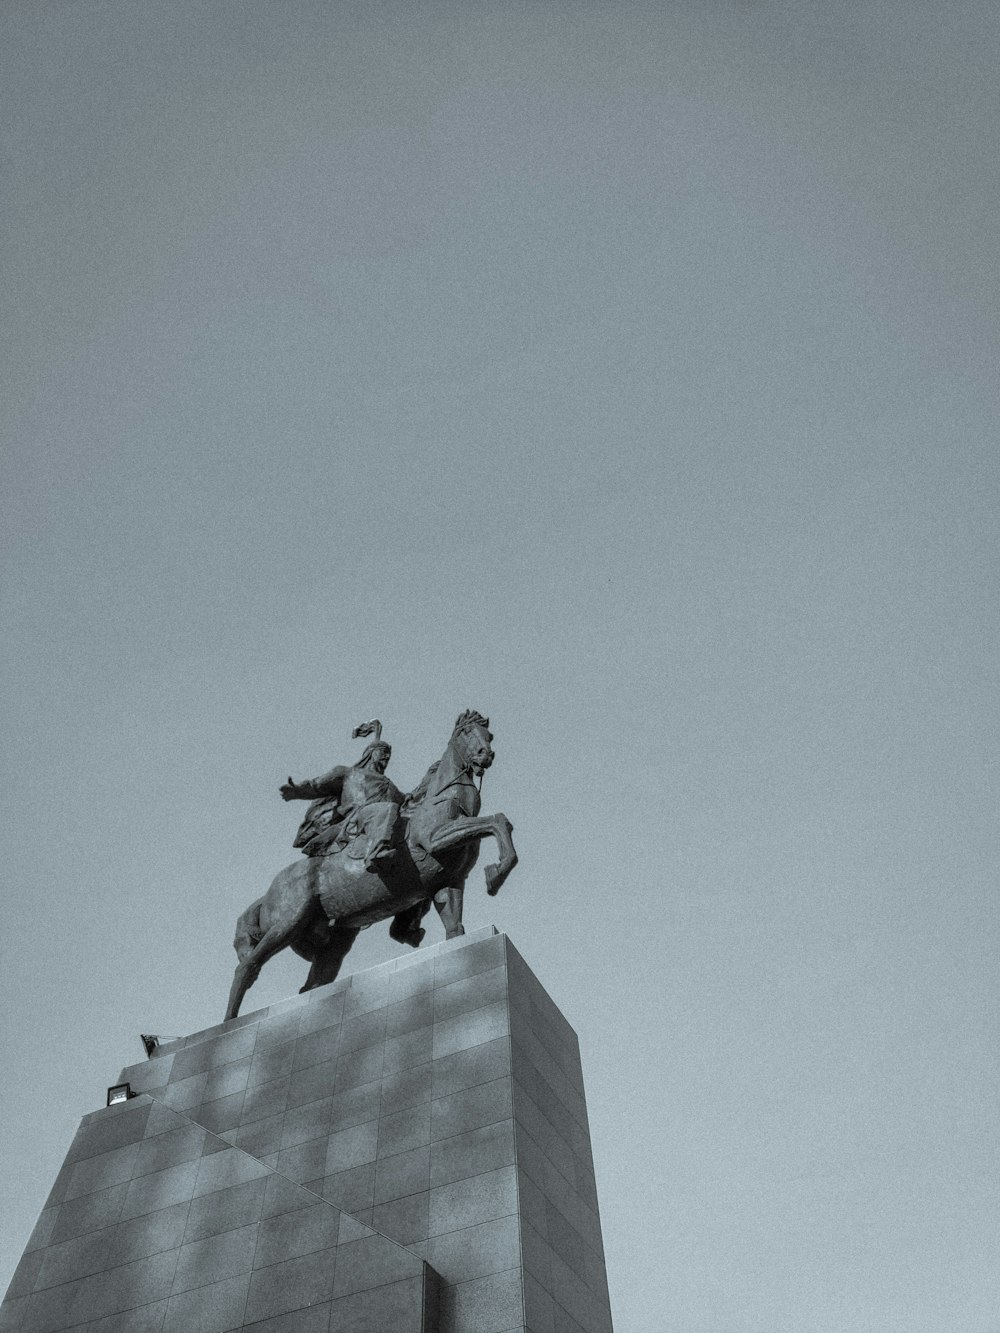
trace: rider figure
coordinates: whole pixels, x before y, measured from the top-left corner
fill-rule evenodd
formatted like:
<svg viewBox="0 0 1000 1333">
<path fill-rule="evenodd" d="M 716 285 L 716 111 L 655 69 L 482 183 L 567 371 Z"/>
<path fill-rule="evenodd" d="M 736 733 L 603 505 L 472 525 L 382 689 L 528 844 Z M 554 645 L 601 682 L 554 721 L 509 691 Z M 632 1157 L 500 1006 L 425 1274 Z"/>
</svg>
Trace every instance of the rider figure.
<svg viewBox="0 0 1000 1333">
<path fill-rule="evenodd" d="M 350 767 L 337 766 L 321 777 L 297 783 L 291 778 L 279 789 L 284 800 L 305 799 L 313 801 L 299 829 L 293 844 L 308 856 L 324 856 L 343 847 L 359 836 L 364 838 L 364 862 L 367 870 L 392 858 L 399 840 L 400 806 L 406 798 L 384 774 L 392 751 L 390 745 L 381 739 L 381 723 L 376 720 L 355 729 L 354 737 L 375 734 L 375 739 L 366 747 L 358 764 Z"/>
</svg>

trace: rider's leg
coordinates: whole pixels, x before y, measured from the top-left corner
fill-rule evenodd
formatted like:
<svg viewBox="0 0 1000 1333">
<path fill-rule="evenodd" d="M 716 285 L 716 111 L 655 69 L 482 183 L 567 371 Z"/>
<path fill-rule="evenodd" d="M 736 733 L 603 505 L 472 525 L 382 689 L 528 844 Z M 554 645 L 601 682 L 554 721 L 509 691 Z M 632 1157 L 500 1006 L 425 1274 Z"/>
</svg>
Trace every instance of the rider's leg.
<svg viewBox="0 0 1000 1333">
<path fill-rule="evenodd" d="M 366 868 L 370 868 L 376 862 L 389 860 L 394 854 L 396 849 L 396 831 L 399 815 L 398 806 L 390 802 L 375 802 L 363 808 L 364 825 L 368 843 L 368 849 L 365 859 Z"/>
</svg>

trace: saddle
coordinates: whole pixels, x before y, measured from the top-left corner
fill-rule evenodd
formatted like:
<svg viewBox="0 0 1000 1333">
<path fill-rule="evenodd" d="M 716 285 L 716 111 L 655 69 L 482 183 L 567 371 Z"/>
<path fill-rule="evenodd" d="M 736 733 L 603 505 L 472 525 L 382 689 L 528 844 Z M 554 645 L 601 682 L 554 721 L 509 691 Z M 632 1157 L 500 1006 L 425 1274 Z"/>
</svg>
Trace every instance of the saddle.
<svg viewBox="0 0 1000 1333">
<path fill-rule="evenodd" d="M 320 856 L 329 854 L 343 834 L 342 822 L 336 819 L 339 807 L 336 798 L 322 798 L 310 804 L 300 825 L 293 843 L 294 848 L 302 850 L 306 856 Z"/>
</svg>

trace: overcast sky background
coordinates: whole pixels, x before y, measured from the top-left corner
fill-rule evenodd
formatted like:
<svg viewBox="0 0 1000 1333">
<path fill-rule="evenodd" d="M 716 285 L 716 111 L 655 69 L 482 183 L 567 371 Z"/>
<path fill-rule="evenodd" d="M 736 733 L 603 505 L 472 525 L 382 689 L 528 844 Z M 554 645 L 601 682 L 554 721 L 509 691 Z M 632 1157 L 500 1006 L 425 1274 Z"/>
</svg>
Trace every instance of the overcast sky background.
<svg viewBox="0 0 1000 1333">
<path fill-rule="evenodd" d="M 521 864 L 495 901 L 471 877 L 465 921 L 506 929 L 581 1036 L 617 1333 L 996 1333 L 1000 1328 L 997 991 L 997 415 L 1000 12 L 993 0 L 689 0 L 651 4 L 289 0 L 9 0 L 0 13 L 3 264 L 3 845 L 3 1133 L 0 1287 L 13 1269 L 79 1119 L 140 1051 L 138 1032 L 185 1033 L 220 1021 L 231 976 L 233 920 L 286 862 L 301 809 L 280 802 L 278 784 L 357 757 L 352 725 L 378 715 L 394 748 L 390 776 L 414 786 L 467 706 L 490 714 L 498 750 L 483 802 L 513 819 Z M 297 990 L 305 964 L 283 957 L 266 968 L 247 1009 Z M 364 934 L 348 966 L 373 966 L 399 950 L 381 926 Z"/>
</svg>

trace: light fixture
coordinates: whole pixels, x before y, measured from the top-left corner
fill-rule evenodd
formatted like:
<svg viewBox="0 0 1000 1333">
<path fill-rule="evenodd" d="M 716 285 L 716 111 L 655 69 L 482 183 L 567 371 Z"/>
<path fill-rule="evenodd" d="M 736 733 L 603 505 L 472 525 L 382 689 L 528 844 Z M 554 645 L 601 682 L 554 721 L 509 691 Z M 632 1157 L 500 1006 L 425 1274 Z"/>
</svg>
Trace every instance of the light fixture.
<svg viewBox="0 0 1000 1333">
<path fill-rule="evenodd" d="M 144 1047 L 147 1057 L 152 1057 L 157 1050 L 162 1046 L 177 1041 L 179 1038 L 170 1036 L 164 1037 L 157 1035 L 142 1033 L 140 1037 Z"/>
<path fill-rule="evenodd" d="M 107 1093 L 107 1105 L 108 1107 L 122 1103 L 139 1095 L 131 1090 L 130 1083 L 126 1082 L 121 1084 L 109 1087 Z"/>
</svg>

